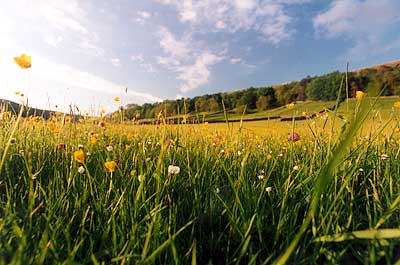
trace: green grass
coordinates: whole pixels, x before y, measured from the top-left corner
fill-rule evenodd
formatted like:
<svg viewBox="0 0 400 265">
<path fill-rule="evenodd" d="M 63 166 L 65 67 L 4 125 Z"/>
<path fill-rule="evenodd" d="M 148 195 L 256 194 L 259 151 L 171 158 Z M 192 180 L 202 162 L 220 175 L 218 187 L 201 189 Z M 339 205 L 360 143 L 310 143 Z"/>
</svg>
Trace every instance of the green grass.
<svg viewBox="0 0 400 265">
<path fill-rule="evenodd" d="M 228 120 L 240 120 L 241 118 L 245 119 L 265 118 L 277 116 L 287 117 L 296 116 L 301 116 L 305 111 L 308 115 L 322 111 L 335 105 L 337 101 L 306 101 L 304 102 L 297 102 L 294 109 L 289 109 L 285 106 L 280 107 L 264 111 L 252 110 L 247 110 L 245 114 L 238 113 L 234 110 L 228 111 L 227 114 Z M 376 109 L 380 118 L 387 119 L 392 111 L 393 103 L 399 100 L 399 96 L 394 96 L 392 97 L 381 97 L 376 104 L 375 110 Z M 202 114 L 189 114 L 189 116 L 197 118 L 201 121 L 206 121 L 225 120 L 224 111 L 219 111 L 217 112 L 210 112 Z M 338 113 L 345 113 L 354 109 L 356 103 L 356 99 L 349 99 L 348 104 L 346 100 L 342 102 Z M 373 102 L 376 97 L 366 97 L 365 101 Z"/>
<path fill-rule="evenodd" d="M 61 122 L 49 122 L 22 120 L 14 136 L 10 135 L 16 120 L 0 121 L 0 154 L 5 154 L 5 161 L 0 173 L 0 264 L 261 264 L 274 263 L 293 243 L 295 237 L 304 226 L 300 240 L 288 257 L 291 264 L 393 264 L 400 260 L 399 222 L 400 182 L 399 143 L 400 135 L 393 130 L 399 116 L 398 111 L 391 108 L 395 99 L 386 99 L 377 102 L 379 111 L 372 111 L 360 134 L 340 134 L 342 126 L 354 117 L 354 112 L 346 112 L 346 103 L 337 111 L 342 117 L 330 115 L 312 120 L 290 123 L 264 121 L 259 123 L 245 123 L 241 129 L 235 125 L 228 125 L 140 126 L 109 124 L 104 129 L 90 124 L 67 124 L 62 127 Z M 83 175 L 78 172 L 80 164 L 73 159 L 73 152 L 78 149 L 78 144 L 83 144 L 85 153 L 90 152 L 83 165 L 86 171 Z M 310 111 L 320 108 L 322 103 L 304 103 L 289 112 Z M 293 130 L 301 132 L 301 141 L 289 142 L 286 134 Z M 108 172 L 103 164 L 108 160 L 115 160 L 119 166 L 113 173 Z M 180 166 L 180 172 L 177 176 L 168 173 L 168 165 Z M 47 128 L 53 123 L 60 128 L 60 133 L 53 133 Z M 93 131 L 98 141 L 91 146 L 88 134 Z M 254 132 L 248 124 L 265 129 L 260 133 Z M 273 111 L 287 115 L 289 111 L 282 108 Z M 371 104 L 368 98 L 364 100 L 364 110 Z M 351 110 L 358 109 L 353 101 L 348 104 Z M 68 146 L 64 150 L 56 147 L 61 142 Z M 106 144 L 113 145 L 113 151 L 107 151 Z M 322 181 L 324 172 L 329 172 L 329 177 Z M 314 200 L 318 207 L 309 207 Z"/>
</svg>

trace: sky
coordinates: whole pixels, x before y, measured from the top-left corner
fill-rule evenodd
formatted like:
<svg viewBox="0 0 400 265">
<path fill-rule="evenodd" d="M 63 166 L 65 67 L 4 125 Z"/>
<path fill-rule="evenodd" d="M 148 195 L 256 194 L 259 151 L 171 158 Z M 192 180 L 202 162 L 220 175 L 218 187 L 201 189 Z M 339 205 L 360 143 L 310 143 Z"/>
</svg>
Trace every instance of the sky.
<svg viewBox="0 0 400 265">
<path fill-rule="evenodd" d="M 6 0 L 1 2 L 0 17 L 0 97 L 18 102 L 21 98 L 14 93 L 21 90 L 28 98 L 30 106 L 67 112 L 69 105 L 76 105 L 82 110 L 94 113 L 101 108 L 112 111 L 123 105 L 130 103 L 138 104 L 235 90 L 251 87 L 267 86 L 301 79 L 307 76 L 319 75 L 338 70 L 344 71 L 348 61 L 353 69 L 400 59 L 400 0 L 170 0 Z M 21 70 L 13 61 L 13 57 L 23 54 L 32 55 L 32 69 Z M 117 96 L 121 97 L 120 103 L 112 100 Z"/>
</svg>

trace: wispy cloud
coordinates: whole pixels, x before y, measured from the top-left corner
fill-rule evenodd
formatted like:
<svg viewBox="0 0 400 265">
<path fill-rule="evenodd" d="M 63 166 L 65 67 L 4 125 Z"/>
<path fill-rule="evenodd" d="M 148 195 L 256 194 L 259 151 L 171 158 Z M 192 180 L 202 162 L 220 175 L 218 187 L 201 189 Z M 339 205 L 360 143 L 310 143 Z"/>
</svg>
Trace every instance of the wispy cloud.
<svg viewBox="0 0 400 265">
<path fill-rule="evenodd" d="M 190 35 L 186 35 L 180 39 L 176 38 L 174 34 L 170 32 L 167 28 L 161 27 L 159 31 L 160 43 L 161 48 L 163 49 L 166 56 L 162 57 L 158 57 L 158 63 L 177 74 L 177 79 L 183 82 L 180 87 L 180 92 L 185 93 L 194 90 L 205 84 L 209 81 L 210 73 L 209 68 L 221 61 L 224 57 L 225 51 L 213 52 L 197 43 L 194 43 Z"/>
<path fill-rule="evenodd" d="M 130 59 L 131 59 L 131 61 L 137 64 L 138 64 L 139 67 L 143 69 L 148 73 L 154 73 L 155 71 L 155 70 L 152 64 L 145 61 L 145 60 L 142 54 L 137 54 L 139 55 L 132 55 Z"/>
<path fill-rule="evenodd" d="M 152 16 L 153 15 L 149 12 L 145 11 L 137 11 L 136 14 L 136 18 L 134 20 L 141 25 L 144 25 L 148 19 L 149 20 Z"/>
<path fill-rule="evenodd" d="M 292 27 L 292 18 L 288 13 L 286 9 L 287 5 L 302 4 L 310 1 L 308 0 L 274 0 L 268 1 L 246 0 L 220 0 L 216 1 L 208 0 L 201 1 L 183 0 L 154 0 L 162 4 L 175 6 L 180 20 L 185 23 L 191 23 L 192 26 L 212 31 L 226 31 L 232 33 L 252 30 L 259 33 L 269 43 L 276 45 L 285 40 L 290 39 L 295 31 Z"/>
<path fill-rule="evenodd" d="M 389 49 L 396 48 L 392 45 L 388 45 L 388 38 L 392 38 L 391 31 L 400 28 L 400 2 L 396 0 L 382 0 L 378 1 L 372 0 L 339 0 L 333 2 L 327 10 L 317 15 L 313 20 L 314 27 L 318 35 L 327 38 L 334 38 L 344 36 L 352 40 L 354 43 L 353 47 L 349 48 L 343 56 L 352 58 L 354 60 L 363 59 L 372 54 L 379 54 L 385 52 Z M 399 48 L 398 44 L 400 40 L 398 34 L 396 40 L 391 39 L 390 43 L 397 43 L 397 48 Z"/>
<path fill-rule="evenodd" d="M 45 99 L 49 97 L 53 99 L 52 104 L 66 107 L 72 102 L 77 102 L 81 108 L 87 108 L 95 103 L 100 103 L 109 109 L 116 108 L 112 104 L 112 98 L 116 95 L 122 95 L 131 102 L 141 103 L 150 102 L 161 101 L 162 99 L 156 96 L 129 88 L 127 93 L 125 93 L 125 87 L 114 82 L 101 77 L 68 65 L 53 62 L 33 52 L 32 57 L 32 68 L 28 70 L 30 73 L 30 80 L 29 84 L 21 71 L 14 63 L 11 54 L 19 54 L 21 49 L 15 46 L 2 46 L 0 53 L 0 71 L 3 76 L 0 80 L 0 91 L 2 91 L 2 96 L 10 99 L 14 99 L 13 91 L 18 90 L 22 90 L 28 97 L 31 105 L 46 108 L 48 107 Z M 67 95 L 70 91 L 74 91 L 67 100 L 62 95 Z M 80 100 L 85 97 L 87 100 Z"/>
<path fill-rule="evenodd" d="M 116 58 L 111 58 L 113 59 L 110 59 L 111 64 L 115 67 L 120 67 L 121 65 L 120 59 Z"/>
<path fill-rule="evenodd" d="M 94 24 L 89 15 L 86 7 L 90 6 L 78 0 L 56 0 L 58 1 L 42 0 L 33 2 L 28 0 L 21 0 L 17 1 L 10 1 L 2 4 L 2 10 L 0 10 L 1 22 L 6 21 L 6 26 L 12 29 L 8 32 L 18 40 L 22 37 L 17 35 L 22 29 L 29 33 L 35 33 L 34 37 L 43 41 L 43 43 L 57 49 L 62 42 L 64 47 L 77 52 L 93 56 L 103 56 L 105 52 L 103 48 L 99 46 L 99 42 L 100 38 L 94 29 L 96 24 Z"/>
</svg>

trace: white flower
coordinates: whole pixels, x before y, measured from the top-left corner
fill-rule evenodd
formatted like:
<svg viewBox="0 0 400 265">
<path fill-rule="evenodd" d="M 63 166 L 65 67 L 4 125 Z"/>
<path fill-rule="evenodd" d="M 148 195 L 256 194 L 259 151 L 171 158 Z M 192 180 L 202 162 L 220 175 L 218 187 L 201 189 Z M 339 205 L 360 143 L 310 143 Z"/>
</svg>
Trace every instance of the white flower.
<svg viewBox="0 0 400 265">
<path fill-rule="evenodd" d="M 237 152 L 238 156 L 241 156 L 243 154 L 241 153 L 243 152 L 239 151 Z"/>
<path fill-rule="evenodd" d="M 220 189 L 217 187 L 215 190 L 215 191 L 218 195 L 220 193 Z"/>
<path fill-rule="evenodd" d="M 362 172 L 365 170 L 363 168 L 359 168 L 359 171 Z"/>
<path fill-rule="evenodd" d="M 381 157 L 382 160 L 387 160 L 389 156 L 386 154 L 382 154 Z"/>
<path fill-rule="evenodd" d="M 78 169 L 78 171 L 80 174 L 84 174 L 85 172 L 85 168 L 82 166 L 81 165 Z"/>
<path fill-rule="evenodd" d="M 141 182 L 144 180 L 144 175 L 138 175 L 138 181 Z"/>
<path fill-rule="evenodd" d="M 264 178 L 264 175 L 260 174 L 259 176 L 258 174 L 258 179 L 261 180 L 265 179 Z"/>
<path fill-rule="evenodd" d="M 110 145 L 106 145 L 106 149 L 108 152 L 112 152 L 113 151 L 113 147 Z"/>
<path fill-rule="evenodd" d="M 223 148 L 220 152 L 223 153 L 225 152 Z"/>
<path fill-rule="evenodd" d="M 180 173 L 180 168 L 177 166 L 169 165 L 168 168 L 168 173 L 172 175 L 176 175 Z"/>
<path fill-rule="evenodd" d="M 299 169 L 299 165 L 298 167 L 297 165 L 293 167 L 294 172 L 295 171 L 298 171 Z"/>
<path fill-rule="evenodd" d="M 78 149 L 83 149 L 84 146 L 82 144 L 78 144 Z"/>
<path fill-rule="evenodd" d="M 268 187 L 264 190 L 268 193 L 272 192 L 272 187 Z"/>
<path fill-rule="evenodd" d="M 91 153 L 89 152 L 86 153 L 87 156 L 91 156 Z"/>
<path fill-rule="evenodd" d="M 283 157 L 283 153 L 281 153 L 280 152 L 279 157 Z"/>
</svg>

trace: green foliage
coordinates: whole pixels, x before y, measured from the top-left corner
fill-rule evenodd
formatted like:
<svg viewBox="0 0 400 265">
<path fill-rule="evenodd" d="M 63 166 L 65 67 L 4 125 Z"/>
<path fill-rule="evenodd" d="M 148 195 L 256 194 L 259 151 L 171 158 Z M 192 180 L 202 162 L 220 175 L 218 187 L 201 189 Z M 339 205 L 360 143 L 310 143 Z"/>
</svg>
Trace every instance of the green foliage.
<svg viewBox="0 0 400 265">
<path fill-rule="evenodd" d="M 292 102 L 310 100 L 322 100 L 324 101 L 335 100 L 345 73 L 336 71 L 325 75 L 312 77 L 308 76 L 300 81 L 295 81 L 271 87 L 251 87 L 247 89 L 237 91 L 200 96 L 188 99 L 169 100 L 159 103 L 139 105 L 128 105 L 126 108 L 126 118 L 131 119 L 135 117 L 146 118 L 155 118 L 161 112 L 167 116 L 173 116 L 182 113 L 191 113 L 194 115 L 204 112 L 217 112 L 222 111 L 222 101 L 224 101 L 226 111 L 234 111 L 237 107 L 246 105 L 249 111 L 254 110 L 263 111 L 275 107 L 283 106 Z M 400 66 L 397 64 L 388 65 L 354 71 L 349 73 L 348 78 L 348 97 L 355 97 L 356 91 L 364 91 L 370 96 L 379 95 L 385 86 L 385 90 L 381 95 L 385 96 L 392 95 L 400 95 Z M 340 98 L 342 99 L 346 97 L 346 90 L 343 88 Z"/>
</svg>

